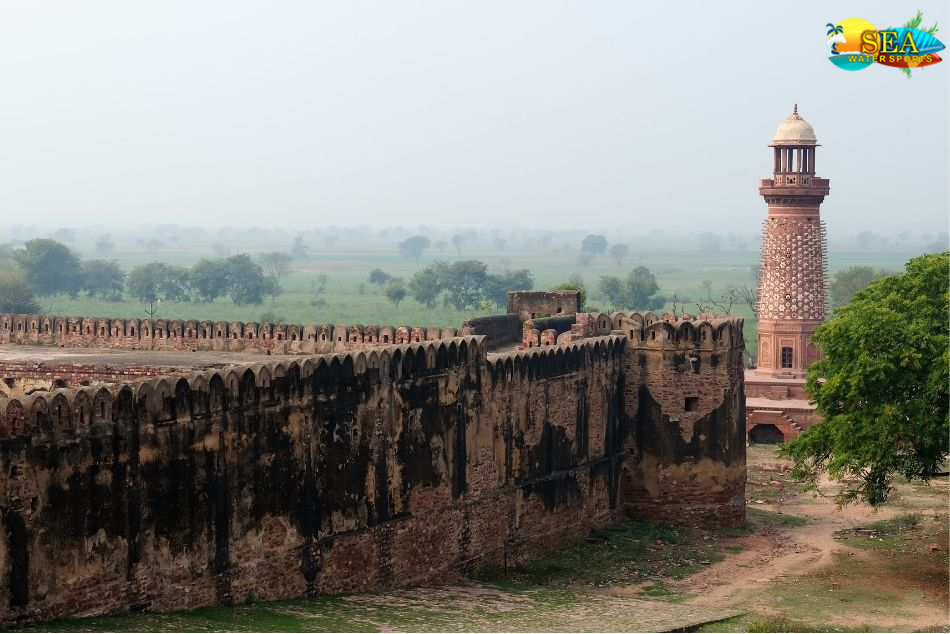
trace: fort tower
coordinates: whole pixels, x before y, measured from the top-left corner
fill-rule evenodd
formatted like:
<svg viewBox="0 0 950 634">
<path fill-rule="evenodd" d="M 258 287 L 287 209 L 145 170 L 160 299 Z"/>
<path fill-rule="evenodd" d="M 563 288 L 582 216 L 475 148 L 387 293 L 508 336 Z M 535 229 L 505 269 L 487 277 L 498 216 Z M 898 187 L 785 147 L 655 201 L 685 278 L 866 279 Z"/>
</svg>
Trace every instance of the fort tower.
<svg viewBox="0 0 950 634">
<path fill-rule="evenodd" d="M 826 239 L 824 225 L 820 218 L 820 205 L 829 191 L 829 180 L 816 177 L 815 168 L 818 143 L 812 126 L 799 115 L 796 103 L 793 112 L 779 126 L 770 145 L 774 155 L 774 177 L 761 180 L 759 190 L 769 207 L 764 225 L 761 258 L 761 275 L 759 284 L 758 373 L 774 377 L 792 379 L 803 379 L 810 364 L 819 358 L 819 351 L 810 339 L 825 317 L 826 275 Z"/>
</svg>

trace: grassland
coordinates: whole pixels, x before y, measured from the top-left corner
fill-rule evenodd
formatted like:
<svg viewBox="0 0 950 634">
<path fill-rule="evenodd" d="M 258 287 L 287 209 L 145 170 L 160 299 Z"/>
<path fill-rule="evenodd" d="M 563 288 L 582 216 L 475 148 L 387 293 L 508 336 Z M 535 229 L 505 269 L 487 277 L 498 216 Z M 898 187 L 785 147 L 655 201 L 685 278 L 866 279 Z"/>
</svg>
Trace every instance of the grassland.
<svg viewBox="0 0 950 634">
<path fill-rule="evenodd" d="M 645 237 L 616 240 L 630 245 L 630 256 L 621 264 L 603 254 L 587 267 L 577 263 L 577 245 L 566 242 L 544 248 L 530 244 L 512 246 L 504 250 L 476 244 L 458 252 L 450 245 L 442 251 L 432 248 L 416 262 L 399 257 L 394 242 L 344 242 L 316 250 L 308 260 L 295 260 L 281 281 L 284 292 L 274 301 L 267 297 L 262 305 L 237 306 L 227 297 L 208 303 L 162 303 L 157 317 L 252 321 L 279 321 L 303 323 L 381 323 L 455 327 L 480 311 L 460 311 L 440 305 L 431 310 L 409 298 L 396 307 L 366 278 L 375 267 L 407 280 L 417 271 L 437 259 L 478 259 L 488 264 L 491 270 L 528 268 L 533 274 L 536 288 L 547 288 L 577 276 L 590 288 L 588 306 L 608 312 L 613 309 L 596 287 L 602 275 L 622 275 L 635 266 L 645 266 L 655 274 L 663 296 L 677 296 L 679 309 L 696 312 L 695 302 L 703 293 L 703 282 L 709 280 L 714 297 L 736 284 L 754 285 L 753 267 L 758 263 L 758 253 L 754 248 L 726 250 L 713 254 L 702 253 L 693 242 Z M 203 257 L 216 257 L 210 246 L 177 247 L 173 244 L 149 251 L 137 244 L 119 244 L 108 254 L 99 253 L 92 242 L 79 242 L 69 245 L 84 258 L 116 259 L 124 270 L 155 260 L 188 267 Z M 47 313 L 105 316 L 146 316 L 143 304 L 130 299 L 113 303 L 93 298 L 60 296 L 41 298 L 42 309 Z M 831 251 L 830 272 L 857 264 L 899 271 L 914 252 Z M 751 350 L 755 345 L 755 322 L 749 306 L 736 302 L 730 312 L 746 318 L 746 340 Z M 323 303 L 314 307 L 316 279 L 320 273 L 327 275 L 326 288 L 319 296 Z M 235 245 L 232 252 L 268 250 L 279 245 L 258 245 L 254 248 Z M 673 309 L 672 301 L 663 310 Z M 503 308 L 495 308 L 491 312 L 503 312 Z"/>
</svg>

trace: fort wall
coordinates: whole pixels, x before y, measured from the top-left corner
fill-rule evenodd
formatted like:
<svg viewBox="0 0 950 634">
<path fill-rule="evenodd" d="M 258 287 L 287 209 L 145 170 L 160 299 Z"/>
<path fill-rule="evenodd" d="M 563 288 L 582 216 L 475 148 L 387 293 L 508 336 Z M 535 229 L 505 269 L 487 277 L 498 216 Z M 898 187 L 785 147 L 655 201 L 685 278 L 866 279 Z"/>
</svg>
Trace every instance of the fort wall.
<svg viewBox="0 0 950 634">
<path fill-rule="evenodd" d="M 426 339 L 455 333 L 448 330 L 333 326 L 325 331 L 332 344 L 359 348 L 314 356 L 261 357 L 263 362 L 192 372 L 153 368 L 170 375 L 133 381 L 121 374 L 138 368 L 91 369 L 102 382 L 76 388 L 46 387 L 0 399 L 0 503 L 5 531 L 0 542 L 0 571 L 8 590 L 0 596 L 0 622 L 12 622 L 139 609 L 172 610 L 213 604 L 373 589 L 453 579 L 488 564 L 519 560 L 569 543 L 622 517 L 735 524 L 744 520 L 745 449 L 741 319 L 686 321 L 633 313 L 577 314 L 561 345 L 490 354 L 485 336 Z M 66 333 L 56 345 L 82 347 L 125 320 L 108 320 L 99 332 L 81 318 L 50 318 L 50 346 L 61 322 Z M 34 332 L 29 316 L 0 316 L 6 341 L 40 343 L 45 331 L 42 319 Z M 240 328 L 223 323 L 216 345 L 229 345 Z M 381 336 L 420 338 L 419 343 L 384 345 Z"/>
<path fill-rule="evenodd" d="M 143 350 L 256 352 L 267 354 L 317 354 L 361 349 L 372 346 L 415 343 L 456 337 L 456 329 L 418 326 L 303 324 L 150 319 L 122 319 L 95 317 L 38 315 L 34 314 L 0 314 L 0 343 L 46 345 L 73 348 L 89 348 Z"/>
</svg>

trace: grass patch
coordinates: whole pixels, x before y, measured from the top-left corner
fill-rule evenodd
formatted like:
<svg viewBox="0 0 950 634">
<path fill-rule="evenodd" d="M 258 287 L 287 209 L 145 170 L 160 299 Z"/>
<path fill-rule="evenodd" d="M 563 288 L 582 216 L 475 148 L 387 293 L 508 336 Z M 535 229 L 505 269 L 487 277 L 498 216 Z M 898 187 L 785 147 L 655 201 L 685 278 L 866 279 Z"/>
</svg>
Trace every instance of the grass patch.
<svg viewBox="0 0 950 634">
<path fill-rule="evenodd" d="M 684 594 L 671 589 L 662 581 L 658 580 L 653 582 L 649 585 L 643 588 L 638 592 L 638 596 L 649 599 L 661 599 L 669 602 L 678 603 L 683 602 L 688 596 Z"/>
<path fill-rule="evenodd" d="M 810 521 L 808 518 L 799 516 L 775 512 L 756 508 L 750 506 L 747 510 L 747 517 L 752 521 L 758 524 L 762 524 L 784 528 L 805 526 Z"/>
<path fill-rule="evenodd" d="M 918 533 L 921 525 L 922 517 L 920 513 L 908 513 L 891 519 L 878 521 L 871 523 L 865 528 L 855 530 L 872 531 L 868 534 L 857 534 L 850 536 L 846 536 L 842 538 L 843 543 L 853 547 L 872 550 L 888 550 L 900 548 L 913 534 Z"/>
<path fill-rule="evenodd" d="M 640 582 L 661 577 L 680 578 L 699 571 L 705 566 L 723 560 L 722 549 L 715 540 L 696 540 L 684 530 L 667 525 L 644 522 L 631 522 L 592 531 L 588 539 L 580 540 L 566 549 L 522 562 L 508 569 L 507 580 L 534 585 L 565 585 L 578 584 L 598 586 Z M 480 570 L 476 578 L 500 583 L 505 573 L 497 565 Z"/>
</svg>

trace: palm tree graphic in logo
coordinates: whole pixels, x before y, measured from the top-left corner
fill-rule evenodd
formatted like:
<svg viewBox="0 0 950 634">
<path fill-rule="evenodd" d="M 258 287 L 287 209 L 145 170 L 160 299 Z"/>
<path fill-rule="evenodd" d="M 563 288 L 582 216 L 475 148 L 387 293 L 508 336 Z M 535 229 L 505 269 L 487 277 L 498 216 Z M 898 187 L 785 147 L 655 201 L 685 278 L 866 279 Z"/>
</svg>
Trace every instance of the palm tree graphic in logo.
<svg viewBox="0 0 950 634">
<path fill-rule="evenodd" d="M 844 36 L 844 27 L 840 25 L 836 25 L 829 23 L 826 25 L 829 29 L 827 33 L 829 37 L 828 42 L 828 56 L 836 55 L 840 54 L 836 47 L 838 43 L 846 43 L 847 41 Z"/>
</svg>

